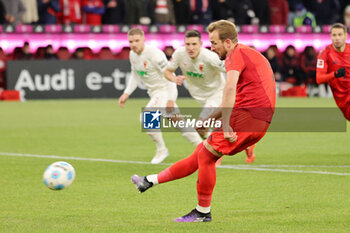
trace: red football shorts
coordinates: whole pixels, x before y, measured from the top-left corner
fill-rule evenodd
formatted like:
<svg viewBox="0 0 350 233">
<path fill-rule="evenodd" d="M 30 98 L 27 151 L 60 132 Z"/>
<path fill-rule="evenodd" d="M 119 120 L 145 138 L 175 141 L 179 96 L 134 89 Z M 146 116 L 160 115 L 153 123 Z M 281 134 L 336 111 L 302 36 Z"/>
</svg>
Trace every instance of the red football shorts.
<svg viewBox="0 0 350 233">
<path fill-rule="evenodd" d="M 215 150 L 225 155 L 234 155 L 250 146 L 255 144 L 265 135 L 268 128 L 270 124 L 265 121 L 253 118 L 249 112 L 245 110 L 234 110 L 231 115 L 230 121 L 230 125 L 233 130 L 237 135 L 237 140 L 231 143 L 225 139 L 222 127 L 213 130 L 213 131 L 207 139 L 208 144 L 210 144 L 213 148 Z"/>
<path fill-rule="evenodd" d="M 348 103 L 345 103 L 343 107 L 340 107 L 340 109 L 342 112 L 345 118 L 349 121 L 350 121 L 350 102 L 346 102 Z"/>
</svg>

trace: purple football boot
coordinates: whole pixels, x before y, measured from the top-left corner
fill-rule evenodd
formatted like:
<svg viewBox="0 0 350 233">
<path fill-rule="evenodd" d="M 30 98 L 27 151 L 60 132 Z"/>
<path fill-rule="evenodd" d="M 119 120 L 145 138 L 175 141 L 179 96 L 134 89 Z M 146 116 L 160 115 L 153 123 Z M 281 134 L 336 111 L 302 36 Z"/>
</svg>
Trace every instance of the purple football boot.
<svg viewBox="0 0 350 233">
<path fill-rule="evenodd" d="M 173 221 L 178 222 L 210 222 L 211 220 L 211 214 L 210 212 L 205 214 L 200 212 L 195 209 L 194 208 L 191 212 L 184 216 L 178 218 Z"/>
</svg>

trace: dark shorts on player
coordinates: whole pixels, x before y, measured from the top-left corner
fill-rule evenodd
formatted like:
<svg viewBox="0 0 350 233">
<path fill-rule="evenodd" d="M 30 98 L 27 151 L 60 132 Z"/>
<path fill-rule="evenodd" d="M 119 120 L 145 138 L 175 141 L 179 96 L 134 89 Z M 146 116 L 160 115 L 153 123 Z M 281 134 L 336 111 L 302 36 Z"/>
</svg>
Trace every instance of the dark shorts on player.
<svg viewBox="0 0 350 233">
<path fill-rule="evenodd" d="M 265 135 L 268 128 L 270 124 L 265 121 L 253 118 L 249 111 L 243 110 L 234 110 L 231 115 L 230 122 L 230 126 L 232 127 L 233 131 L 237 133 L 237 141 L 231 143 L 224 138 L 224 134 L 222 128 L 215 129 L 210 135 L 207 140 L 208 144 L 210 144 L 213 148 L 215 150 L 225 155 L 234 155 L 250 146 L 255 144 Z"/>
</svg>

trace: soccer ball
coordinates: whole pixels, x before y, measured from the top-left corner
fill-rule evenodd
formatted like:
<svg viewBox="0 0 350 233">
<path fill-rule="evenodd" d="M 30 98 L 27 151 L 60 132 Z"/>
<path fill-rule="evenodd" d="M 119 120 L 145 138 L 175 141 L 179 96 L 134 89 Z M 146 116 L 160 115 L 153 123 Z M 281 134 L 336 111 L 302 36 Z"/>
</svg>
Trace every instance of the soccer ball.
<svg viewBox="0 0 350 233">
<path fill-rule="evenodd" d="M 74 180 L 75 176 L 75 170 L 72 165 L 68 163 L 63 161 L 59 161 L 52 164 L 48 166 L 43 175 L 43 180 L 46 186 L 51 189 L 54 190 L 60 190 L 65 188 L 71 185 Z"/>
</svg>

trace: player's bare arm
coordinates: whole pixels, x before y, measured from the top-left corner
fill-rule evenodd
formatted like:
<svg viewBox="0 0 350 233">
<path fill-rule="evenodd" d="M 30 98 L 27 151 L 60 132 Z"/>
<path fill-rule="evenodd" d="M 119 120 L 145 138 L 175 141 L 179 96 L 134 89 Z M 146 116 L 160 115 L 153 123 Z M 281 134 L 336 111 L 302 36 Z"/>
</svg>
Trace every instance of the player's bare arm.
<svg viewBox="0 0 350 233">
<path fill-rule="evenodd" d="M 220 107 L 216 109 L 208 118 L 212 119 L 213 118 L 216 120 L 222 117 L 222 113 L 221 109 L 222 111 L 221 107 Z"/>
<path fill-rule="evenodd" d="M 120 97 L 118 102 L 120 107 L 123 108 L 124 107 L 127 100 L 128 100 L 129 96 L 127 93 L 123 93 Z"/>
<path fill-rule="evenodd" d="M 235 142 L 237 140 L 237 136 L 230 126 L 230 118 L 232 111 L 232 109 L 235 103 L 236 91 L 237 84 L 239 77 L 240 72 L 233 70 L 231 70 L 227 72 L 227 77 L 226 82 L 223 93 L 222 110 L 222 125 L 225 139 L 226 139 L 231 142 Z"/>
<path fill-rule="evenodd" d="M 175 101 L 173 100 L 168 100 L 166 106 L 166 111 L 169 113 L 173 112 L 175 108 Z"/>
<path fill-rule="evenodd" d="M 167 68 L 166 69 L 164 73 L 164 77 L 168 80 L 172 82 L 176 82 L 176 76 L 174 74 L 174 70 Z"/>
<path fill-rule="evenodd" d="M 185 76 L 181 75 L 175 76 L 174 74 L 174 70 L 172 70 L 168 68 L 167 68 L 165 72 L 164 73 L 165 78 L 170 81 L 173 82 L 175 82 L 177 85 L 181 86 L 184 80 L 185 80 Z"/>
</svg>

